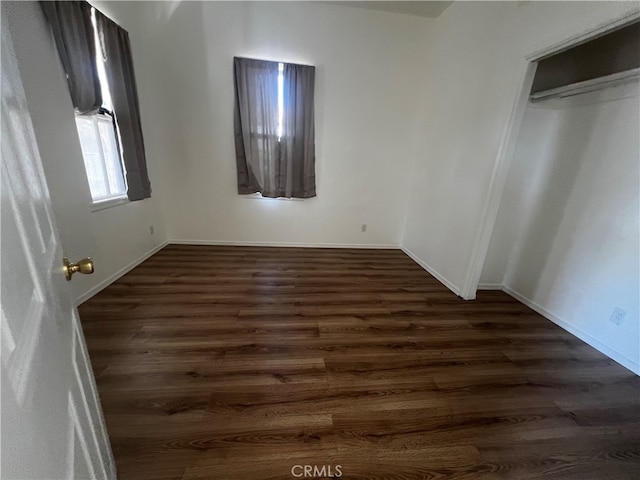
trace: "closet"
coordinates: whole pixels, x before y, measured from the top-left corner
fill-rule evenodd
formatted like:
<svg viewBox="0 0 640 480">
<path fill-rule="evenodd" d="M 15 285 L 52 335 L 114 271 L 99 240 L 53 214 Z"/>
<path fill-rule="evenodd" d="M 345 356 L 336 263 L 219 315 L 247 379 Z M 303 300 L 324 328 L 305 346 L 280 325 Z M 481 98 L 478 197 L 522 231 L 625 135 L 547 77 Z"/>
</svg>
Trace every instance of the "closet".
<svg viewBox="0 0 640 480">
<path fill-rule="evenodd" d="M 639 297 L 640 257 L 639 219 L 640 215 L 640 105 L 639 92 L 640 60 L 640 23 L 635 23 L 539 61 L 524 118 L 521 126 L 479 287 L 502 289 L 617 361 L 637 372 L 640 361 Z"/>
</svg>

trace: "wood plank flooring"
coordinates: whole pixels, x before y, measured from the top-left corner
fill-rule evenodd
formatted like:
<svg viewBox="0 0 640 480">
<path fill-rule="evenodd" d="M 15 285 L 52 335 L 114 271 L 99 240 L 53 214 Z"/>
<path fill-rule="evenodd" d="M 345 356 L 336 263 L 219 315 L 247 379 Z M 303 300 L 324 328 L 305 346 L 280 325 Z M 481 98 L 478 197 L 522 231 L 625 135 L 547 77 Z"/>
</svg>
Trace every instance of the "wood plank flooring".
<svg viewBox="0 0 640 480">
<path fill-rule="evenodd" d="M 640 479 L 640 379 L 630 372 L 502 292 L 480 292 L 476 301 L 461 301 L 399 250 L 314 249 L 186 246 L 168 246 L 79 308 L 120 479 L 211 479 L 248 480 L 325 478 L 406 480 L 445 479 Z M 316 477 L 303 476 L 305 465 L 317 466 Z"/>
</svg>

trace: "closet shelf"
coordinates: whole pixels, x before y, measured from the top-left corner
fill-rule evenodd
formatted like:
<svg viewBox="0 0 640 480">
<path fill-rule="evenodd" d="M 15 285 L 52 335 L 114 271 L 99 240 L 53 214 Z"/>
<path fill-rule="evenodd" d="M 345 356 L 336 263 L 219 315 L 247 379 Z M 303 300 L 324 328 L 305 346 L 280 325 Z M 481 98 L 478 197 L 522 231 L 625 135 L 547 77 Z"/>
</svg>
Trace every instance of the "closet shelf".
<svg viewBox="0 0 640 480">
<path fill-rule="evenodd" d="M 617 86 L 636 81 L 640 78 L 640 68 L 634 68 L 634 69 L 580 82 L 538 92 L 530 96 L 530 101 L 534 103 L 557 98 L 563 98 L 588 93 L 594 91 Z"/>
</svg>

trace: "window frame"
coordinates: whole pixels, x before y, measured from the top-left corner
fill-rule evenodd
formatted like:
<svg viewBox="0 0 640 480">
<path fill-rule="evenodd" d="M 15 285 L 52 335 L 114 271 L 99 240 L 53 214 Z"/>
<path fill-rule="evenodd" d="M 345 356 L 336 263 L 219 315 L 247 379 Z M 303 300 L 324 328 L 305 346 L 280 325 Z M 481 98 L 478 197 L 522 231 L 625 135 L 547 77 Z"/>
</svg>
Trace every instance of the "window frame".
<svg viewBox="0 0 640 480">
<path fill-rule="evenodd" d="M 99 123 L 105 119 L 109 119 L 114 137 L 115 153 L 117 155 L 118 163 L 120 168 L 118 172 L 121 176 L 124 189 L 122 192 L 115 193 L 99 198 L 94 198 L 88 173 L 84 152 L 81 145 L 81 154 L 83 158 L 83 164 L 85 171 L 85 176 L 89 188 L 91 199 L 91 212 L 101 210 L 129 202 L 127 193 L 128 189 L 126 178 L 126 171 L 122 155 L 120 140 L 114 113 L 106 108 L 102 107 L 94 114 L 90 115 L 75 115 L 76 118 L 90 118 L 95 123 L 96 135 L 99 145 L 100 163 L 104 176 L 107 180 L 107 189 L 111 191 L 108 184 L 107 163 L 104 146 L 100 132 Z M 78 133 L 78 137 L 80 140 L 80 134 L 76 121 L 76 129 Z"/>
</svg>

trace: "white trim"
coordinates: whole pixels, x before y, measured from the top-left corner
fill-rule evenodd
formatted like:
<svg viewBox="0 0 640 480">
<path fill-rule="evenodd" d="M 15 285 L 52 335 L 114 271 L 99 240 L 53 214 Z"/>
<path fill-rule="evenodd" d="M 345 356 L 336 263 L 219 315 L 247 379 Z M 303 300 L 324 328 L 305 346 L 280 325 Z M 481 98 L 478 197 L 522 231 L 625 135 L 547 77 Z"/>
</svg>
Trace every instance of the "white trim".
<svg viewBox="0 0 640 480">
<path fill-rule="evenodd" d="M 124 197 L 123 195 L 122 195 L 92 202 L 91 207 L 91 212 L 95 212 L 106 209 L 111 208 L 115 206 L 124 204 L 129 202 L 129 200 L 125 193 Z"/>
<path fill-rule="evenodd" d="M 538 61 L 543 58 L 560 52 L 603 35 L 609 32 L 634 22 L 640 17 L 640 10 L 636 10 L 616 20 L 606 22 L 537 51 L 524 57 L 519 82 L 519 94 L 514 100 L 510 117 L 506 125 L 497 156 L 494 164 L 487 194 L 485 198 L 483 208 L 475 235 L 468 267 L 463 280 L 461 295 L 465 300 L 475 299 L 477 289 L 488 251 L 490 242 L 501 201 L 519 132 L 525 110 Z"/>
<path fill-rule="evenodd" d="M 80 400 L 87 418 L 87 428 L 93 442 L 93 449 L 95 449 L 99 458 L 98 462 L 101 469 L 101 477 L 105 479 L 109 478 L 107 471 L 109 459 L 105 459 L 103 450 L 101 450 L 96 427 L 106 427 L 99 422 L 95 422 L 87 397 L 87 393 L 85 390 L 85 385 L 80 374 L 79 368 L 83 368 L 87 376 L 87 380 L 91 383 L 92 374 L 89 374 L 90 362 L 84 355 L 82 351 L 82 346 L 84 338 L 80 333 L 77 322 L 74 321 L 74 336 L 72 348 L 72 355 L 73 369 L 79 393 Z M 78 348 L 80 348 L 82 367 L 77 363 Z M 94 403 L 97 410 L 99 403 Z M 106 444 L 106 448 L 109 449 L 110 445 Z M 86 445 L 87 440 L 85 437 L 84 441 Z M 95 468 L 94 470 L 94 479 L 95 477 Z"/>
<path fill-rule="evenodd" d="M 116 465 L 107 431 L 106 423 L 97 390 L 94 373 L 91 367 L 91 363 L 80 321 L 77 310 L 78 309 L 74 309 L 72 319 L 74 334 L 74 340 L 72 348 L 73 367 L 77 380 L 81 396 L 89 418 L 89 422 L 96 447 L 98 449 L 105 475 L 105 480 L 113 480 L 117 479 L 117 472 Z M 88 384 L 86 386 L 82 381 L 82 377 L 79 370 L 80 366 L 76 360 L 77 355 L 81 356 L 81 361 Z M 91 395 L 91 400 L 94 407 L 94 411 L 98 421 L 96 422 L 91 408 L 89 408 L 89 400 L 87 394 Z M 102 444 L 106 450 L 106 453 L 100 448 L 101 444 L 98 440 L 98 434 L 100 436 Z M 108 456 L 105 460 L 103 457 L 103 452 Z"/>
<path fill-rule="evenodd" d="M 502 284 L 494 283 L 479 283 L 477 289 L 480 290 L 494 290 L 503 291 L 503 286 Z"/>
<path fill-rule="evenodd" d="M 514 99 L 509 120 L 503 133 L 497 157 L 493 167 L 487 196 L 485 197 L 480 223 L 475 236 L 468 268 L 464 278 L 461 294 L 465 300 L 475 300 L 477 288 L 485 262 L 507 179 L 509 169 L 516 145 L 527 104 L 531 87 L 534 79 L 537 64 L 529 62 L 524 62 L 521 67 L 520 79 L 518 84 L 520 87 Z"/>
<path fill-rule="evenodd" d="M 415 262 L 421 267 L 434 277 L 441 283 L 449 289 L 458 296 L 460 296 L 460 289 L 429 265 L 423 261 L 409 249 L 403 246 L 400 246 L 400 249 Z"/>
<path fill-rule="evenodd" d="M 554 314 L 534 301 L 515 291 L 506 286 L 502 286 L 503 291 L 514 298 L 532 309 L 547 319 L 551 321 L 566 331 L 602 353 L 637 375 L 640 375 L 640 365 L 632 360 L 623 355 L 602 343 L 590 335 L 563 319 Z"/>
<path fill-rule="evenodd" d="M 8 377 L 16 395 L 18 402 L 22 405 L 27 404 L 33 393 L 34 384 L 32 376 L 33 365 L 35 358 L 39 351 L 41 336 L 40 334 L 43 328 L 43 318 L 45 314 L 43 301 L 35 294 L 31 300 L 25 318 L 24 327 L 20 337 L 17 351 L 9 357 Z"/>
<path fill-rule="evenodd" d="M 78 306 L 88 300 L 92 297 L 143 262 L 163 248 L 168 245 L 169 241 L 165 241 L 154 247 L 121 269 L 111 275 L 84 293 L 78 296 L 75 303 Z"/>
<path fill-rule="evenodd" d="M 72 420 L 71 424 L 73 425 L 72 431 L 74 435 L 72 438 L 72 443 L 75 447 L 75 438 L 77 437 L 80 443 L 81 450 L 86 464 L 89 470 L 90 478 L 96 478 L 95 468 L 89 451 L 79 415 L 71 391 L 68 391 L 68 410 L 69 416 Z M 75 471 L 73 463 L 71 461 L 67 467 L 71 469 L 71 473 L 75 476 L 78 472 Z M 71 458 L 75 458 L 75 448 L 71 452 Z M 88 419 L 88 423 L 92 420 Z"/>
<path fill-rule="evenodd" d="M 401 249 L 401 246 L 396 244 L 348 244 L 326 243 L 308 243 L 286 242 L 266 242 L 244 241 L 205 240 L 173 239 L 168 242 L 169 244 L 190 245 L 232 246 L 247 246 L 270 247 L 283 247 L 306 248 L 343 248 L 366 249 Z"/>
</svg>

